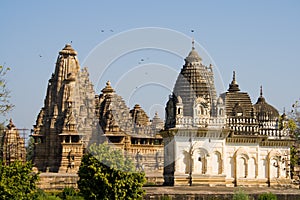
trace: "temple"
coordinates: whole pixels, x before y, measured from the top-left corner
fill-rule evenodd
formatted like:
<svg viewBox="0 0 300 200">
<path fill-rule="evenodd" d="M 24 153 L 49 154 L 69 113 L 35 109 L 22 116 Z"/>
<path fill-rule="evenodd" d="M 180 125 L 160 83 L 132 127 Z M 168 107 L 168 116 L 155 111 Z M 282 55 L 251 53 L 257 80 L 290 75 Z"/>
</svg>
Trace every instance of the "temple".
<svg viewBox="0 0 300 200">
<path fill-rule="evenodd" d="M 68 43 L 59 53 L 56 63 L 55 70 L 48 82 L 48 86 L 43 106 L 38 115 L 32 136 L 34 139 L 34 151 L 33 162 L 38 171 L 45 173 L 52 173 L 51 176 L 59 176 L 58 182 L 69 175 L 76 175 L 80 165 L 83 153 L 87 151 L 89 146 L 94 143 L 98 144 L 106 141 L 113 148 L 122 150 L 127 157 L 131 158 L 136 166 L 137 170 L 145 171 L 147 176 L 151 181 L 163 183 L 163 147 L 162 138 L 158 133 L 163 129 L 164 123 L 156 114 L 151 121 L 147 115 L 141 107 L 137 104 L 130 110 L 125 103 L 121 96 L 117 95 L 109 81 L 102 90 L 100 95 L 95 95 L 92 83 L 89 79 L 89 74 L 86 68 L 81 69 L 77 57 L 77 53 Z"/>
<path fill-rule="evenodd" d="M 10 119 L 9 123 L 6 127 L 1 135 L 0 140 L 0 145 L 1 151 L 0 155 L 2 162 L 4 165 L 8 165 L 15 161 L 26 162 L 26 158 L 25 139 L 21 137 L 18 130 L 11 119 Z"/>
<path fill-rule="evenodd" d="M 213 65 L 204 65 L 194 46 L 186 58 L 165 108 L 165 121 L 161 120 L 157 114 L 151 119 L 138 103 L 131 110 L 113 87 L 111 82 L 107 81 L 100 94 L 96 95 L 86 67 L 81 70 L 77 56 L 77 52 L 68 44 L 59 52 L 54 72 L 49 80 L 44 104 L 38 115 L 32 136 L 34 140 L 34 152 L 33 161 L 35 166 L 41 173 L 41 180 L 40 187 L 44 189 L 61 189 L 67 186 L 76 186 L 77 174 L 83 154 L 88 150 L 89 145 L 107 142 L 112 148 L 119 149 L 130 159 L 135 163 L 136 170 L 144 171 L 148 182 L 169 185 L 189 185 L 262 186 L 285 185 L 290 184 L 290 147 L 294 140 L 291 136 L 286 125 L 287 119 L 283 116 L 279 116 L 279 112 L 265 100 L 261 89 L 257 102 L 253 104 L 248 93 L 241 91 L 234 71 L 232 80 L 227 91 L 218 96 L 215 87 Z"/>
<path fill-rule="evenodd" d="M 165 129 L 161 133 L 164 139 L 164 156 L 165 162 L 164 173 L 165 185 L 208 185 L 213 186 L 218 185 L 231 186 L 261 186 L 288 185 L 290 181 L 290 147 L 293 141 L 286 126 L 286 119 L 280 117 L 278 111 L 272 106 L 268 104 L 263 96 L 262 88 L 257 102 L 253 105 L 247 92 L 241 92 L 234 71 L 232 80 L 227 91 L 217 98 L 214 82 L 212 65 L 204 66 L 201 58 L 193 47 L 187 57 L 175 84 L 173 91 L 166 106 L 166 114 Z"/>
</svg>

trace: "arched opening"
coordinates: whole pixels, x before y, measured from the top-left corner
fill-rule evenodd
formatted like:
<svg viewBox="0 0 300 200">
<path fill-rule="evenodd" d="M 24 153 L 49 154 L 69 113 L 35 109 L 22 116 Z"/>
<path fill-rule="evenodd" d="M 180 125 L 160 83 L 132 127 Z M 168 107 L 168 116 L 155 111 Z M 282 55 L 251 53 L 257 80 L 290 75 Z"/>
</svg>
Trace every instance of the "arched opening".
<svg viewBox="0 0 300 200">
<path fill-rule="evenodd" d="M 177 114 L 181 114 L 181 108 L 178 108 L 178 110 Z"/>
<path fill-rule="evenodd" d="M 201 148 L 201 149 L 195 151 L 195 162 L 194 160 L 195 166 L 194 164 L 195 168 L 195 173 L 200 174 L 206 174 L 207 172 L 207 158 L 208 154 L 207 150 Z"/>
<path fill-rule="evenodd" d="M 212 159 L 211 157 L 212 161 L 211 165 L 212 167 L 212 174 L 216 175 L 221 174 L 222 174 L 222 161 L 221 154 L 218 152 L 214 152 L 212 155 Z"/>
<path fill-rule="evenodd" d="M 222 116 L 224 112 L 223 109 L 220 109 L 219 111 L 219 115 Z"/>
<path fill-rule="evenodd" d="M 256 178 L 256 165 L 255 158 L 250 158 L 248 164 L 248 178 Z"/>
<path fill-rule="evenodd" d="M 239 156 L 237 160 L 237 177 L 240 178 L 246 178 L 247 176 L 247 162 L 245 157 L 243 157 Z"/>
<path fill-rule="evenodd" d="M 276 157 L 272 157 L 270 160 L 270 179 L 279 178 L 279 162 L 277 158 Z"/>
</svg>

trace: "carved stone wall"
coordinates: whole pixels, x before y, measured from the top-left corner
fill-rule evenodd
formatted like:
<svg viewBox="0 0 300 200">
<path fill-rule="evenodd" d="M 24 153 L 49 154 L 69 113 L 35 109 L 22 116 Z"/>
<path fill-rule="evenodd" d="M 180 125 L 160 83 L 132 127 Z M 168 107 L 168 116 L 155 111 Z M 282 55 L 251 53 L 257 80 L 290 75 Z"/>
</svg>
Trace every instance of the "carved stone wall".
<svg viewBox="0 0 300 200">
<path fill-rule="evenodd" d="M 49 81 L 44 106 L 41 110 L 37 118 L 33 136 L 35 143 L 34 165 L 41 171 L 58 172 L 63 165 L 64 172 L 66 167 L 75 164 L 75 167 L 79 167 L 80 162 L 71 160 L 80 160 L 84 149 L 87 145 L 92 133 L 95 129 L 95 98 L 93 86 L 89 80 L 89 75 L 86 68 L 80 71 L 79 62 L 77 58 L 77 53 L 68 43 L 59 53 L 56 64 L 55 71 L 52 75 Z M 70 157 L 75 159 L 70 159 Z"/>
<path fill-rule="evenodd" d="M 8 165 L 13 162 L 18 160 L 19 161 L 26 162 L 26 158 L 25 139 L 20 137 L 20 135 L 17 129 L 13 123 L 11 119 L 10 121 L 6 128 L 1 136 L 1 145 L 0 143 L 1 151 L 1 157 L 5 165 Z"/>
</svg>

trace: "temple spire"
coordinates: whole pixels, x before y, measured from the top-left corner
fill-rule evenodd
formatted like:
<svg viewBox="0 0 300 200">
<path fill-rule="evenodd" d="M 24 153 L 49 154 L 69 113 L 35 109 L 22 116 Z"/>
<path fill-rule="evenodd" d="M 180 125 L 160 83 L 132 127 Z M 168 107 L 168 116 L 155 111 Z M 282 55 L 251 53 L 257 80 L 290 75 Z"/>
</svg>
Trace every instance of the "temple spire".
<svg viewBox="0 0 300 200">
<path fill-rule="evenodd" d="M 236 74 L 234 70 L 233 72 L 233 76 L 231 84 L 230 83 L 228 91 L 231 92 L 235 92 L 240 91 L 239 86 L 236 80 Z"/>
<path fill-rule="evenodd" d="M 263 96 L 263 88 L 261 84 L 260 89 L 260 95 L 257 101 L 257 103 L 265 103 L 266 102 L 264 97 Z"/>
<path fill-rule="evenodd" d="M 192 39 L 192 50 L 196 49 L 195 48 L 195 42 L 193 37 Z"/>
<path fill-rule="evenodd" d="M 233 73 L 233 77 L 232 84 L 237 84 L 236 79 L 236 74 L 234 70 Z"/>
</svg>

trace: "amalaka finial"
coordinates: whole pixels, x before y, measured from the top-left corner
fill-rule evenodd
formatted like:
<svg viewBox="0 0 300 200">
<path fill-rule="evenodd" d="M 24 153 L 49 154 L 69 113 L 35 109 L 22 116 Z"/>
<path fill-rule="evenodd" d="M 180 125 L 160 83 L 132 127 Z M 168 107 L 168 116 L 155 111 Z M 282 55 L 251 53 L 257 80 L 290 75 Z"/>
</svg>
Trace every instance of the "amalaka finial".
<svg viewBox="0 0 300 200">
<path fill-rule="evenodd" d="M 111 83 L 112 82 L 108 81 L 106 83 L 105 89 L 104 87 L 101 91 L 104 93 L 113 93 L 114 91 L 112 87 L 111 88 Z"/>
</svg>

